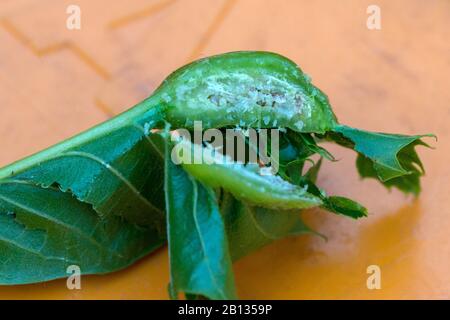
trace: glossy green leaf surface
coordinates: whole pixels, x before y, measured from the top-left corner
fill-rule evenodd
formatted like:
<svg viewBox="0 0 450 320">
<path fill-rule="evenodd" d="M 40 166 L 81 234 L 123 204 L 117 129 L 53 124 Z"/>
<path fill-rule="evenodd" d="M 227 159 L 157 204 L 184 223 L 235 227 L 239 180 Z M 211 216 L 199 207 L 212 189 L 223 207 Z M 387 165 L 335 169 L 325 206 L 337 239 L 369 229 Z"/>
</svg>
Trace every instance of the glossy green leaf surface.
<svg viewBox="0 0 450 320">
<path fill-rule="evenodd" d="M 0 181 L 0 284 L 33 283 L 68 276 L 67 267 L 74 265 L 79 267 L 82 274 L 102 273 L 114 271 L 126 267 L 141 257 L 161 246 L 164 242 L 164 238 L 154 231 L 128 223 L 118 216 L 111 216 L 102 220 L 90 205 L 80 202 L 70 193 L 62 192 L 56 187 L 43 188 L 28 182 L 20 181 Z"/>
<path fill-rule="evenodd" d="M 24 172 L 13 176 L 16 180 L 32 182 L 45 187 L 57 183 L 64 192 L 69 190 L 81 201 L 91 204 L 101 217 L 108 217 L 112 215 L 120 216 L 130 222 L 145 226 L 153 225 L 163 219 L 164 205 L 162 165 L 163 157 L 157 146 L 158 135 L 146 136 L 134 126 L 119 129 L 100 139 L 67 150 L 48 160 Z"/>
<path fill-rule="evenodd" d="M 411 193 L 417 196 L 421 192 L 420 177 L 425 173 L 421 162 L 414 148 L 417 145 L 422 144 L 418 141 L 415 141 L 403 149 L 401 153 L 398 154 L 398 159 L 403 168 L 408 171 L 408 174 L 396 177 L 382 182 L 387 188 L 395 187 L 407 194 Z M 361 177 L 379 179 L 377 172 L 374 168 L 372 161 L 363 155 L 359 154 L 356 161 L 356 166 Z"/>
<path fill-rule="evenodd" d="M 69 190 L 81 201 L 91 204 L 101 217 L 107 217 L 113 215 L 121 216 L 131 222 L 141 225 L 151 225 L 163 219 L 164 206 L 162 189 L 163 183 L 163 157 L 158 145 L 158 135 L 147 136 L 135 126 L 128 126 L 116 130 L 98 139 L 67 149 L 29 169 L 9 177 L 16 180 L 30 182 L 47 187 L 57 182 L 63 192 Z"/>
<path fill-rule="evenodd" d="M 63 143 L 1 170 L 0 187 L 0 249 L 1 262 L 0 283 L 9 284 L 37 282 L 67 276 L 66 269 L 68 265 L 78 265 L 83 274 L 112 272 L 128 265 L 164 243 L 165 235 L 163 179 L 163 148 L 161 137 L 151 133 L 133 119 L 133 121 L 110 127 L 105 125 Z M 157 113 L 153 112 L 148 126 L 159 120 Z"/>
<path fill-rule="evenodd" d="M 322 203 L 321 207 L 327 211 L 346 216 L 356 219 L 367 216 L 367 209 L 363 206 L 355 201 L 341 196 L 328 196 L 325 191 L 317 186 L 316 182 L 323 158 L 321 158 L 302 175 L 301 172 L 303 168 L 301 161 L 292 161 L 288 167 L 288 174 L 293 183 L 303 187 L 310 193 L 321 199 Z"/>
<path fill-rule="evenodd" d="M 396 187 L 406 193 L 412 193 L 416 195 L 420 192 L 420 177 L 424 172 L 422 164 L 415 150 L 415 146 L 420 145 L 428 146 L 420 139 L 424 137 L 431 137 L 434 135 L 416 135 L 412 136 L 371 132 L 352 128 L 347 126 L 339 125 L 333 131 L 342 135 L 341 137 L 331 134 L 330 137 L 337 142 L 358 152 L 357 167 L 359 172 L 362 177 L 371 177 L 377 179 L 388 187 Z"/>
<path fill-rule="evenodd" d="M 165 182 L 168 236 L 171 276 L 170 291 L 173 298 L 177 297 L 180 291 L 190 294 L 197 294 L 212 299 L 232 299 L 236 298 L 231 260 L 228 249 L 228 243 L 224 225 L 213 190 L 199 183 L 180 167 L 172 163 L 170 157 L 166 157 Z"/>
<path fill-rule="evenodd" d="M 300 212 L 295 210 L 289 211 L 279 211 L 250 205 L 237 199 L 232 194 L 224 192 L 222 202 L 220 208 L 225 222 L 229 243 L 231 256 L 234 261 L 276 240 L 290 235 L 313 234 L 317 234 L 303 223 L 300 216 Z"/>
</svg>

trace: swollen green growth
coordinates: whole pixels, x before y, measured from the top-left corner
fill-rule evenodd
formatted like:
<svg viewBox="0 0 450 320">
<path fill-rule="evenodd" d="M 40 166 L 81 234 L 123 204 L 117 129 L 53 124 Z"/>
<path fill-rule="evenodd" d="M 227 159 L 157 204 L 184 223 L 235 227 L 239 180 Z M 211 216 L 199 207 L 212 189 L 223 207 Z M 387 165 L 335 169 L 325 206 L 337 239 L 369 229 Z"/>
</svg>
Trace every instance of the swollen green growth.
<svg viewBox="0 0 450 320">
<path fill-rule="evenodd" d="M 317 88 L 311 84 L 310 79 L 295 63 L 278 54 L 263 52 L 234 52 L 198 60 L 176 71 L 167 78 L 155 93 L 154 98 L 162 104 L 167 106 L 166 120 L 176 127 L 192 127 L 194 121 L 202 121 L 205 128 L 216 128 L 231 126 L 271 128 L 284 127 L 300 132 L 313 132 L 322 133 L 334 127 L 336 119 L 331 109 L 326 96 Z"/>
</svg>

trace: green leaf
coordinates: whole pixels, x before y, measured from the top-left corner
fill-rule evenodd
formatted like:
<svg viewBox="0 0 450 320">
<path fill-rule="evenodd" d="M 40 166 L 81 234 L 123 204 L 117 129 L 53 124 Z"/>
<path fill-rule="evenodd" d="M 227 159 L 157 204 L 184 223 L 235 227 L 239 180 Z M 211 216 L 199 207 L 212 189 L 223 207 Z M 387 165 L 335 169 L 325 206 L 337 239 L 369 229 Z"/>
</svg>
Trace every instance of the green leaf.
<svg viewBox="0 0 450 320">
<path fill-rule="evenodd" d="M 80 201 L 91 204 L 96 212 L 104 219 L 113 215 L 120 216 L 132 223 L 162 229 L 164 223 L 163 160 L 163 150 L 161 137 L 157 134 L 152 134 L 136 123 L 132 123 L 124 126 L 113 127 L 109 130 L 94 138 L 74 143 L 75 139 L 68 140 L 64 145 L 51 155 L 42 157 L 37 161 L 28 164 L 24 167 L 9 174 L 8 179 L 13 179 L 20 182 L 27 182 L 46 187 L 56 184 L 64 191 L 70 191 Z M 146 125 L 151 129 L 157 121 L 152 121 Z"/>
<path fill-rule="evenodd" d="M 284 168 L 282 167 L 280 171 L 280 175 L 282 175 L 284 179 L 288 179 L 294 184 L 299 185 L 300 182 L 302 177 L 302 172 L 306 161 L 311 161 L 312 163 L 312 160 L 308 159 L 302 160 L 304 159 L 298 159 L 290 162 L 286 164 Z"/>
<path fill-rule="evenodd" d="M 0 170 L 0 212 L 1 220 L 0 255 L 2 259 L 0 282 L 11 284 L 37 282 L 67 276 L 65 267 L 69 264 L 80 265 L 82 274 L 111 272 L 124 267 L 162 244 L 165 237 L 163 178 L 163 140 L 159 134 L 151 134 L 150 130 L 161 120 L 158 108 L 149 109 L 145 103 L 103 124 L 30 157 L 15 163 Z"/>
<path fill-rule="evenodd" d="M 299 156 L 302 158 L 306 158 L 312 155 L 317 153 L 322 157 L 327 159 L 331 161 L 335 161 L 334 156 L 328 151 L 322 147 L 318 145 L 311 134 L 304 133 L 300 133 L 289 131 L 289 135 L 290 139 L 294 145 L 300 151 Z"/>
<path fill-rule="evenodd" d="M 316 183 L 318 176 L 318 174 L 322 164 L 322 159 L 324 158 L 320 158 L 317 162 L 313 164 L 305 174 L 304 177 L 311 181 L 311 182 Z"/>
<path fill-rule="evenodd" d="M 290 210 L 286 211 L 273 210 L 249 205 L 237 199 L 231 193 L 225 192 L 222 199 L 220 209 L 224 218 L 228 237 L 231 256 L 234 261 L 278 239 L 288 236 L 294 236 L 306 234 L 310 234 L 319 235 L 317 233 L 305 225 L 301 219 L 299 211 Z"/>
<path fill-rule="evenodd" d="M 332 212 L 350 217 L 356 219 L 367 216 L 367 209 L 358 203 L 350 199 L 344 197 L 338 196 L 330 196 L 325 198 L 324 203 L 322 207 Z"/>
<path fill-rule="evenodd" d="M 350 199 L 339 196 L 327 196 L 324 190 L 320 189 L 315 183 L 322 163 L 322 158 L 320 158 L 314 165 L 310 167 L 308 171 L 302 176 L 298 173 L 302 168 L 295 167 L 301 162 L 295 161 L 291 162 L 292 165 L 289 172 L 289 177 L 293 183 L 306 188 L 309 193 L 314 195 L 322 200 L 322 208 L 334 213 L 344 215 L 355 219 L 367 216 L 367 209 L 358 203 Z"/>
<path fill-rule="evenodd" d="M 412 150 L 408 152 L 406 151 L 399 155 L 399 160 L 403 167 L 407 169 L 410 173 L 406 175 L 401 176 L 382 182 L 388 188 L 395 187 L 404 192 L 405 193 L 411 193 L 417 196 L 420 192 L 420 178 L 425 172 L 419 167 L 415 166 L 413 161 L 403 160 L 404 156 L 409 157 L 414 156 L 418 156 L 414 149 L 414 143 L 404 148 L 411 148 Z M 359 173 L 362 178 L 373 178 L 379 180 L 379 178 L 373 166 L 373 162 L 371 160 L 360 154 L 357 156 L 356 165 Z"/>
<path fill-rule="evenodd" d="M 74 265 L 79 267 L 82 274 L 105 273 L 121 269 L 131 264 L 143 256 L 159 247 L 164 243 L 164 239 L 155 232 L 126 222 L 118 216 L 111 216 L 104 219 L 100 218 L 90 205 L 78 201 L 69 193 L 62 192 L 56 187 L 43 188 L 26 181 L 2 180 L 0 184 L 0 284 L 21 284 L 39 282 L 68 276 L 67 267 Z"/>
<path fill-rule="evenodd" d="M 375 133 L 357 129 L 341 125 L 337 125 L 333 132 L 328 134 L 328 137 L 341 145 L 352 148 L 359 153 L 357 163 L 358 171 L 362 177 L 369 177 L 376 178 L 386 186 L 390 187 L 394 186 L 407 193 L 419 194 L 420 190 L 420 176 L 423 175 L 423 167 L 417 154 L 414 147 L 418 145 L 428 146 L 419 139 L 426 137 L 431 137 L 434 135 L 418 135 L 410 136 L 394 134 Z"/>
<path fill-rule="evenodd" d="M 367 215 L 367 209 L 363 206 L 355 201 L 344 197 L 338 196 L 328 196 L 324 190 L 316 186 L 312 181 L 305 177 L 304 176 L 300 183 L 300 185 L 307 187 L 308 192 L 317 196 L 320 197 L 323 203 L 321 206 L 322 208 L 334 213 L 344 215 L 356 219 L 368 216 Z"/>
<path fill-rule="evenodd" d="M 187 174 L 181 166 L 174 165 L 167 153 L 166 160 L 166 178 L 165 182 L 167 219 L 167 229 L 169 248 L 171 279 L 170 290 L 172 298 L 177 298 L 180 291 L 193 295 L 200 295 L 212 299 L 235 299 L 236 295 L 232 267 L 224 225 L 213 190 L 199 183 Z"/>
</svg>

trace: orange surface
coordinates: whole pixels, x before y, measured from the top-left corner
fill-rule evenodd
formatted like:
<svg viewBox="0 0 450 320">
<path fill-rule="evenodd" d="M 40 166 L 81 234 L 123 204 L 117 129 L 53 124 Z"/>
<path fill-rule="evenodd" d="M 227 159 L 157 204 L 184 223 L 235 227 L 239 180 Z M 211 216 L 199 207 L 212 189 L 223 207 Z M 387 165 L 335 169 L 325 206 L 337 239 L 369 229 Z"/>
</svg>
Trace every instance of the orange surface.
<svg viewBox="0 0 450 320">
<path fill-rule="evenodd" d="M 104 120 L 148 96 L 168 73 L 194 58 L 229 51 L 251 49 L 276 51 L 297 62 L 330 97 L 334 109 L 342 123 L 366 129 L 410 134 L 432 132 L 438 134 L 437 150 L 419 149 L 428 172 L 423 181 L 423 192 L 417 200 L 408 198 L 396 191 L 388 192 L 374 181 L 359 181 L 354 166 L 355 154 L 330 145 L 340 162 L 326 163 L 318 183 L 331 193 L 349 196 L 365 204 L 372 214 L 366 219 L 355 221 L 314 210 L 307 213 L 308 219 L 318 230 L 328 236 L 328 242 L 308 236 L 279 241 L 239 261 L 235 266 L 238 290 L 241 298 L 450 298 L 450 208 L 449 203 L 450 155 L 449 132 L 450 101 L 450 2 L 445 0 L 375 1 L 381 10 L 381 30 L 366 29 L 367 7 L 373 1 L 183 0 L 134 1 L 85 0 L 69 1 L 53 0 L 1 0 L 0 8 L 0 166 L 39 150 Z M 167 249 L 161 249 L 129 269 L 109 275 L 83 277 L 81 290 L 68 291 L 63 280 L 42 284 L 0 288 L 0 298 L 135 298 L 140 299 L 167 298 L 168 266 Z M 82 30 L 66 30 L 66 6 L 75 2 L 81 7 Z M 366 268 L 372 264 L 380 265 L 382 289 L 368 291 Z"/>
</svg>

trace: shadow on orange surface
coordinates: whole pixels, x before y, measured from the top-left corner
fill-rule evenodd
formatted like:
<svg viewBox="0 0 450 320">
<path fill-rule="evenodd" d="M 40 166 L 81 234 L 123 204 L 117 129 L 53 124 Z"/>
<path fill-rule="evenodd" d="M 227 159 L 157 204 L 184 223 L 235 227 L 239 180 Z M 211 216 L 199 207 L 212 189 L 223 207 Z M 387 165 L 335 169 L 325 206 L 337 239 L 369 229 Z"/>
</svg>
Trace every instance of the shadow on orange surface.
<svg viewBox="0 0 450 320">
<path fill-rule="evenodd" d="M 347 231 L 339 227 L 339 219 L 346 219 L 315 210 L 308 211 L 306 218 L 321 232 L 329 237 L 327 243 L 318 237 L 306 236 L 281 240 L 245 258 L 236 265 L 237 277 L 241 298 L 261 299 L 265 298 L 286 299 L 312 299 L 383 298 L 407 296 L 408 282 L 415 274 L 417 261 L 413 253 L 417 250 L 418 243 L 414 238 L 414 231 L 422 214 L 419 200 L 413 203 L 372 221 L 365 221 L 359 225 L 357 232 Z M 366 271 L 368 266 L 375 264 L 381 268 L 382 290 L 369 290 L 366 285 L 368 275 Z"/>
<path fill-rule="evenodd" d="M 240 298 L 245 299 L 312 299 L 323 298 L 327 299 L 408 297 L 410 277 L 415 277 L 418 244 L 414 237 L 414 231 L 422 213 L 419 200 L 374 221 L 360 224 L 357 233 L 349 232 L 339 227 L 338 220 L 347 218 L 330 215 L 319 210 L 311 210 L 305 213 L 305 218 L 319 230 L 329 237 L 328 242 L 313 236 L 304 236 L 280 240 L 244 258 L 235 264 L 236 277 Z M 100 299 L 104 298 L 117 299 L 167 299 L 166 286 L 169 280 L 168 258 L 166 249 L 161 249 L 127 269 L 104 276 L 88 276 L 82 277 L 82 290 L 67 290 L 65 280 L 58 280 L 47 283 L 8 287 L 2 287 L 0 299 Z M 373 263 L 381 268 L 382 280 L 382 290 L 369 290 L 366 285 L 367 275 L 366 268 Z"/>
</svg>

